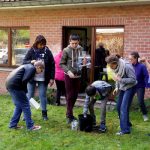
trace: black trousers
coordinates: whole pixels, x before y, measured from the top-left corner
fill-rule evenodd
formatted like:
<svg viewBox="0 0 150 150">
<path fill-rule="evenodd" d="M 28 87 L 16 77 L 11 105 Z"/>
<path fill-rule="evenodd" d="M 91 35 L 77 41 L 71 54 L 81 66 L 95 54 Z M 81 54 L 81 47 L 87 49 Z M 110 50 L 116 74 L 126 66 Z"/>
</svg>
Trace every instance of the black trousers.
<svg viewBox="0 0 150 150">
<path fill-rule="evenodd" d="M 65 82 L 63 81 L 55 80 L 57 89 L 56 98 L 56 103 L 60 103 L 60 98 L 62 95 L 66 95 L 65 86 Z"/>
</svg>

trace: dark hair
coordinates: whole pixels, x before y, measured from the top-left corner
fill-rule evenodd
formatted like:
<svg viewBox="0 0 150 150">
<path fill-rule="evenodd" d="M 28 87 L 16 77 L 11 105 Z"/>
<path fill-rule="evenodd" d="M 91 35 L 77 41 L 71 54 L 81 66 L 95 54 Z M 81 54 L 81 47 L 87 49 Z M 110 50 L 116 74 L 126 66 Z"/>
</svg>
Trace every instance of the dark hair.
<svg viewBox="0 0 150 150">
<path fill-rule="evenodd" d="M 122 57 L 118 54 L 115 55 L 119 58 L 120 58 Z"/>
<path fill-rule="evenodd" d="M 87 87 L 85 91 L 88 96 L 92 96 L 96 94 L 96 88 L 95 87 L 90 85 L 90 86 Z"/>
<path fill-rule="evenodd" d="M 106 62 L 109 64 L 117 64 L 119 60 L 118 56 L 114 55 L 109 55 L 111 56 L 106 57 Z"/>
<path fill-rule="evenodd" d="M 136 59 L 138 59 L 140 57 L 138 52 L 134 51 L 135 52 L 131 52 L 130 55 L 131 55 Z"/>
<path fill-rule="evenodd" d="M 79 42 L 80 38 L 78 34 L 71 34 L 69 38 L 69 41 L 74 40 L 78 40 Z"/>
<path fill-rule="evenodd" d="M 34 48 L 37 48 L 37 45 L 40 44 L 44 45 L 45 47 L 46 43 L 46 40 L 44 36 L 42 35 L 38 35 L 35 40 L 34 44 L 33 45 Z"/>
</svg>

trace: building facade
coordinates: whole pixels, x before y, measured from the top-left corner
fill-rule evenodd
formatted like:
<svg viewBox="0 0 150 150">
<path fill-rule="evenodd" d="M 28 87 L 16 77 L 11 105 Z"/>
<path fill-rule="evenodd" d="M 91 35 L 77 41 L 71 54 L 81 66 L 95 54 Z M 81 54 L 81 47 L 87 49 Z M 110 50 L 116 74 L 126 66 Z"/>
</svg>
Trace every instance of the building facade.
<svg viewBox="0 0 150 150">
<path fill-rule="evenodd" d="M 64 2 L 59 0 L 48 1 L 48 0 L 43 1 L 37 0 L 38 1 L 30 0 L 26 1 L 20 0 L 0 0 L 0 49 L 6 52 L 6 59 L 0 62 L 0 93 L 6 93 L 5 84 L 5 79 L 8 74 L 12 69 L 18 65 L 20 65 L 23 58 L 24 53 L 33 43 L 37 35 L 41 34 L 45 36 L 47 40 L 47 44 L 54 54 L 65 47 L 68 43 L 68 38 L 69 34 L 74 32 L 79 33 L 82 38 L 81 41 L 82 46 L 84 46 L 86 52 L 92 56 L 91 81 L 94 75 L 94 65 L 95 49 L 99 42 L 107 43 L 105 46 L 109 49 L 111 53 L 118 53 L 125 57 L 132 51 L 138 51 L 140 55 L 145 56 L 150 60 L 150 2 L 148 1 L 139 0 L 138 2 L 134 1 L 105 1 L 99 0 L 95 1 L 87 0 L 68 0 Z M 108 37 L 112 37 L 112 38 L 108 40 Z"/>
</svg>

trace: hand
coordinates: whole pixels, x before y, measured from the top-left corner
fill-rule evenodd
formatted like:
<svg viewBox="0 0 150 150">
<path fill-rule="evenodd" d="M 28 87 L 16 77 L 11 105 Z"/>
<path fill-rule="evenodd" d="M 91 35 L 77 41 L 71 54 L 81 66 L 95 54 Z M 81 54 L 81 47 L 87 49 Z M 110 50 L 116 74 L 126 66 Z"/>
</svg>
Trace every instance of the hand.
<svg viewBox="0 0 150 150">
<path fill-rule="evenodd" d="M 115 81 L 120 81 L 121 79 L 122 78 L 118 75 L 119 76 L 114 76 L 113 79 Z"/>
<path fill-rule="evenodd" d="M 35 60 L 33 60 L 32 59 L 31 64 L 33 64 L 37 61 Z"/>
<path fill-rule="evenodd" d="M 115 88 L 113 92 L 113 96 L 114 95 L 118 94 L 119 89 L 117 88 Z"/>
<path fill-rule="evenodd" d="M 139 57 L 139 62 L 145 63 L 146 62 L 146 58 L 145 57 L 141 57 L 140 59 Z"/>
<path fill-rule="evenodd" d="M 85 65 L 87 64 L 87 60 L 85 56 L 82 62 L 84 66 Z"/>
<path fill-rule="evenodd" d="M 54 84 L 54 80 L 52 78 L 49 83 L 50 87 Z"/>
<path fill-rule="evenodd" d="M 68 71 L 67 74 L 68 74 L 70 78 L 74 78 L 76 76 L 70 71 Z"/>
</svg>

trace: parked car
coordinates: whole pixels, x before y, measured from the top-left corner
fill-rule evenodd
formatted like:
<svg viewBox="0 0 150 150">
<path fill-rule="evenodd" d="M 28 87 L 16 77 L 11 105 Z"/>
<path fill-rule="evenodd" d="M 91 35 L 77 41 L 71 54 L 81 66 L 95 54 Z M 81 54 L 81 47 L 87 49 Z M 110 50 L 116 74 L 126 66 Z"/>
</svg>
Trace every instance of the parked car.
<svg viewBox="0 0 150 150">
<path fill-rule="evenodd" d="M 21 65 L 23 61 L 23 59 L 25 55 L 29 49 L 30 48 L 15 48 L 13 52 L 15 53 L 13 54 L 15 59 L 15 65 Z M 2 49 L 0 49 L 0 64 L 7 64 L 8 62 L 8 51 L 9 50 L 5 51 Z"/>
<path fill-rule="evenodd" d="M 8 60 L 8 49 L 0 49 L 0 64 L 7 64 Z"/>
<path fill-rule="evenodd" d="M 30 48 L 16 48 L 15 50 L 14 48 L 15 62 L 16 65 L 21 65 L 23 61 L 23 59 L 29 49 Z"/>
</svg>

